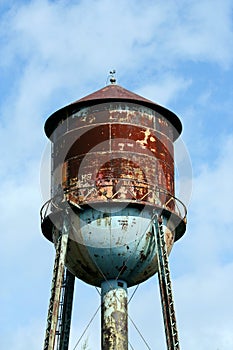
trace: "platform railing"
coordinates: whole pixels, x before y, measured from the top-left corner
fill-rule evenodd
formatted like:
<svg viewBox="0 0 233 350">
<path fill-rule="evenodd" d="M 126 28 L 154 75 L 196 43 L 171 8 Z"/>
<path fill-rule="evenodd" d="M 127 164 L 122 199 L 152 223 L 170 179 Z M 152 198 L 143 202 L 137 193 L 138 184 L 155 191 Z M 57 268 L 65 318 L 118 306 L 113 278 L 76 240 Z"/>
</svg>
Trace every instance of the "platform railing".
<svg viewBox="0 0 233 350">
<path fill-rule="evenodd" d="M 112 178 L 110 179 L 103 179 L 83 185 L 79 183 L 70 186 L 63 189 L 61 188 L 56 195 L 45 203 L 40 210 L 41 222 L 50 213 L 61 209 L 61 203 L 66 201 L 69 203 L 79 207 L 85 204 L 91 204 L 93 202 L 126 202 L 147 204 L 150 205 L 165 209 L 179 216 L 183 220 L 185 220 L 187 215 L 187 210 L 184 204 L 170 192 L 165 189 L 160 187 L 157 185 L 153 185 L 143 181 L 133 180 L 130 178 Z"/>
</svg>

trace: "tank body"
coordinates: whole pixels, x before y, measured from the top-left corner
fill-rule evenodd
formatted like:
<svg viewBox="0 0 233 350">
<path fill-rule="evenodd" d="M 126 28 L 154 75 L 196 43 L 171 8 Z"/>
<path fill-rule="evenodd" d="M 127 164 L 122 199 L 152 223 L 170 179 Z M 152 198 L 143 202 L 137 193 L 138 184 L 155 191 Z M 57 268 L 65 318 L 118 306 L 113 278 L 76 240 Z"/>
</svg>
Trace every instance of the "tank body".
<svg viewBox="0 0 233 350">
<path fill-rule="evenodd" d="M 66 265 L 75 276 L 90 284 L 98 286 L 105 280 L 119 278 L 126 281 L 129 286 L 142 282 L 157 272 L 157 261 L 153 222 L 161 214 L 166 218 L 165 235 L 169 253 L 175 241 L 185 233 L 184 210 L 174 195 L 174 154 L 173 143 L 181 131 L 181 125 L 178 117 L 168 110 L 117 85 L 110 85 L 62 109 L 50 116 L 45 125 L 46 134 L 52 140 L 52 198 L 51 213 L 45 215 L 42 225 L 42 230 L 46 237 L 55 243 L 63 226 L 61 213 L 68 209 L 70 228 Z"/>
</svg>

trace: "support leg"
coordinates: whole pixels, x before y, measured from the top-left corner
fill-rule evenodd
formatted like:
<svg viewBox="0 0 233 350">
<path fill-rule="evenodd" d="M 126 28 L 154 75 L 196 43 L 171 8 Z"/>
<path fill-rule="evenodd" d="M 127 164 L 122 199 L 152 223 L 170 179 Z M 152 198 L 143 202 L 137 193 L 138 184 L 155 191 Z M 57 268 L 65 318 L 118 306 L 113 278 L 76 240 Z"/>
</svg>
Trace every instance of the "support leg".
<svg viewBox="0 0 233 350">
<path fill-rule="evenodd" d="M 102 301 L 101 305 L 102 333 L 102 350 L 128 350 L 128 328 L 127 305 L 127 286 L 126 282 L 118 280 L 109 280 L 101 283 L 101 297 Z"/>
<path fill-rule="evenodd" d="M 165 238 L 164 235 L 164 228 L 165 220 L 159 217 L 154 223 L 156 235 L 157 250 L 158 260 L 158 274 L 160 289 L 161 301 L 163 313 L 164 323 L 167 345 L 167 350 L 180 350 L 176 320 L 174 302 L 173 298 L 171 280 L 170 273 L 168 256 Z"/>
<path fill-rule="evenodd" d="M 61 291 L 63 280 L 65 265 L 65 260 L 67 248 L 68 238 L 68 231 L 67 222 L 68 221 L 64 220 L 63 230 L 57 242 L 56 247 L 56 253 L 53 272 L 53 276 L 51 290 L 51 295 L 49 305 L 47 320 L 47 324 L 45 337 L 44 344 L 44 350 L 54 350 L 56 335 L 57 326 L 58 320 L 59 308 Z"/>
<path fill-rule="evenodd" d="M 57 328 L 58 332 L 57 331 L 58 335 L 59 338 L 57 344 L 57 350 L 68 350 L 69 346 L 69 342 L 70 330 L 72 312 L 73 298 L 74 286 L 75 280 L 75 276 L 67 269 L 66 268 L 65 272 L 63 284 L 62 289 L 62 295 L 60 299 L 60 304 L 59 323 Z"/>
</svg>

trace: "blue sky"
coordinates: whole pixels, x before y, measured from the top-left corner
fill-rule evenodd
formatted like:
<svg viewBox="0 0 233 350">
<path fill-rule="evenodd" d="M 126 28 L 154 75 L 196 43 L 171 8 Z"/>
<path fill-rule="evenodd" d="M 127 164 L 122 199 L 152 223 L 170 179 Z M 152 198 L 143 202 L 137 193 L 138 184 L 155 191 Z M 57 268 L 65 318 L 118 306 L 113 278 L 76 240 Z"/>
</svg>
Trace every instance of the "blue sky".
<svg viewBox="0 0 233 350">
<path fill-rule="evenodd" d="M 49 174 L 41 161 L 48 143 L 43 131 L 45 119 L 57 109 L 104 86 L 110 69 L 115 68 L 119 85 L 165 106 L 180 116 L 183 126 L 182 140 L 176 150 L 187 148 L 188 153 L 183 172 L 191 159 L 192 169 L 185 193 L 179 193 L 188 206 L 188 225 L 186 235 L 175 244 L 170 258 L 178 323 L 182 349 L 197 350 L 228 350 L 233 348 L 232 290 L 233 286 L 232 184 L 233 164 L 233 6 L 232 0 L 204 0 L 200 2 L 190 0 L 144 1 L 122 0 L 115 2 L 109 0 L 57 1 L 10 1 L 0 0 L 0 42 L 1 48 L 0 71 L 0 115 L 1 179 L 0 188 L 1 230 L 2 242 L 0 250 L 1 276 L 0 298 L 1 302 L 0 335 L 0 348 L 15 350 L 42 349 L 50 288 L 54 251 L 52 245 L 44 239 L 40 231 L 39 210 L 46 197 L 41 195 L 40 176 L 41 170 L 49 183 Z M 165 349 L 165 345 L 157 280 L 156 276 L 141 285 L 130 304 L 129 313 L 152 349 Z M 95 289 L 77 280 L 76 285 L 70 350 L 73 350 L 82 332 L 99 305 L 99 296 Z M 87 338 L 90 349 L 99 349 L 99 313 L 76 349 L 78 350 Z M 130 320 L 130 341 L 135 349 L 147 349 Z M 191 181 L 193 194 L 190 198 Z"/>
</svg>

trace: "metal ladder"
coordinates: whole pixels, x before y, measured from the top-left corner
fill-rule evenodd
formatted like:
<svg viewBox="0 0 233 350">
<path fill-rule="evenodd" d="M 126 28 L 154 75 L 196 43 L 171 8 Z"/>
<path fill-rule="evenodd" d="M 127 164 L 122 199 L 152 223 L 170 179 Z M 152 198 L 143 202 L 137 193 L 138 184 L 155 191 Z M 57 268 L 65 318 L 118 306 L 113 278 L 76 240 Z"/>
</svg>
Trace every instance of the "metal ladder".
<svg viewBox="0 0 233 350">
<path fill-rule="evenodd" d="M 180 350 L 178 335 L 178 331 L 176 322 L 175 309 L 173 297 L 170 273 L 168 256 L 166 243 L 164 235 L 163 224 L 163 220 L 159 215 L 154 222 L 156 233 L 156 237 L 158 260 L 158 274 L 160 290 L 162 307 L 166 338 L 167 346 L 167 350 Z"/>
<path fill-rule="evenodd" d="M 65 270 L 63 283 L 61 293 L 60 304 L 60 308 L 59 312 L 57 329 L 56 333 L 57 337 L 57 344 L 56 349 L 59 350 L 68 350 L 69 343 L 69 339 L 71 320 L 72 311 L 73 297 L 75 277 L 67 268 Z"/>
<path fill-rule="evenodd" d="M 62 309 L 62 314 L 66 315 L 66 308 L 71 302 L 70 315 L 71 319 L 72 300 L 73 296 L 73 290 L 68 297 L 69 301 L 66 305 L 63 302 L 66 298 L 61 299 L 62 294 L 61 291 L 64 284 L 65 290 L 69 288 L 64 283 L 65 262 L 68 240 L 68 227 L 67 218 L 64 218 L 62 231 L 59 236 L 56 245 L 56 252 L 54 265 L 52 282 L 51 291 L 51 295 L 49 304 L 46 329 L 45 335 L 44 346 L 43 350 L 54 350 L 55 344 L 55 340 L 58 346 L 58 339 L 56 336 L 60 334 L 57 330 L 59 314 Z M 71 275 L 69 272 L 68 275 L 70 277 L 70 281 L 72 281 Z M 60 346 L 61 346 L 62 342 L 60 340 Z M 64 296 L 67 295 L 64 291 Z M 67 333 L 63 331 L 64 335 Z M 68 349 L 60 347 L 62 349 Z"/>
</svg>

